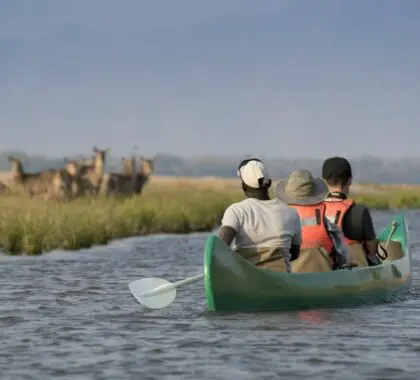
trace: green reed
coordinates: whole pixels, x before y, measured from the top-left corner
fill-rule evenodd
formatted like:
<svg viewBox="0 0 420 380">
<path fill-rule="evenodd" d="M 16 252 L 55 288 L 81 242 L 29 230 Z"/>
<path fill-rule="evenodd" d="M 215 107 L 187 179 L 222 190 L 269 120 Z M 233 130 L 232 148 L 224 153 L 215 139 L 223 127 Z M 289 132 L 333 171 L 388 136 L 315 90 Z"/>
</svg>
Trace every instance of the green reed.
<svg viewBox="0 0 420 380">
<path fill-rule="evenodd" d="M 120 200 L 108 199 L 78 199 L 68 203 L 34 200 L 23 197 L 0 196 L 0 249 L 10 254 L 22 254 L 36 255 L 56 249 L 73 250 L 104 244 L 114 239 L 158 233 L 186 233 L 212 230 L 219 221 L 227 205 L 245 198 L 240 191 L 228 189 L 220 190 L 185 188 L 163 188 L 150 186 L 142 195 Z M 420 208 L 420 193 L 397 191 L 379 195 L 365 194 L 357 194 L 354 200 L 374 209 L 407 208 Z"/>
</svg>

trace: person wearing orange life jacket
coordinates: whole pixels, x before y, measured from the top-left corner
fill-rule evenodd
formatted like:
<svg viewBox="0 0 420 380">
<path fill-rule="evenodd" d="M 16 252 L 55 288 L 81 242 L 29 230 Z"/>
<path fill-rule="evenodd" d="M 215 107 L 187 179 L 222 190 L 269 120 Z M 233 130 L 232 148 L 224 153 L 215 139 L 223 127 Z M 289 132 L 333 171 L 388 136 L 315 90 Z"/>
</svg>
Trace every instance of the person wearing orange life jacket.
<svg viewBox="0 0 420 380">
<path fill-rule="evenodd" d="M 326 206 L 323 202 L 328 193 L 328 189 L 322 178 L 313 178 L 312 174 L 306 170 L 296 170 L 290 174 L 289 178 L 284 180 L 279 181 L 276 187 L 276 194 L 277 198 L 297 210 L 301 220 L 301 232 L 302 238 L 301 249 L 320 248 L 324 248 L 329 256 L 329 262 L 332 269 L 339 269 L 349 265 L 349 261 L 348 252 L 344 243 L 342 231 L 326 217 Z"/>
<path fill-rule="evenodd" d="M 378 242 L 370 212 L 366 206 L 360 204 L 356 204 L 353 200 L 348 198 L 350 187 L 352 183 L 352 169 L 349 161 L 342 157 L 330 157 L 324 161 L 322 168 L 322 176 L 328 188 L 328 193 L 324 201 L 326 208 L 326 214 L 328 218 L 339 226 L 343 232 L 345 243 L 350 246 L 358 244 L 363 247 L 367 261 L 370 266 L 377 265 L 381 263 L 378 252 Z"/>
</svg>

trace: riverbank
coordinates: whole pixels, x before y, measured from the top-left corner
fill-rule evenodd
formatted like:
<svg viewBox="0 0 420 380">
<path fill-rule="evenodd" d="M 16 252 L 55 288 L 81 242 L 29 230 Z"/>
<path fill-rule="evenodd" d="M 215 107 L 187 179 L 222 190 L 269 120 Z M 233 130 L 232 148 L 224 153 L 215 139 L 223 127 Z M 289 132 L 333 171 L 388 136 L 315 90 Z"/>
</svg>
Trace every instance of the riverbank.
<svg viewBox="0 0 420 380">
<path fill-rule="evenodd" d="M 216 187 L 203 180 L 192 187 L 184 182 L 162 183 L 155 181 L 148 185 L 143 195 L 125 200 L 87 199 L 76 200 L 69 203 L 44 202 L 20 197 L 0 196 L 0 249 L 10 254 L 22 254 L 36 255 L 55 249 L 76 250 L 106 243 L 114 239 L 158 233 L 186 233 L 212 230 L 218 222 L 225 208 L 233 202 L 243 199 L 243 195 L 236 187 L 228 185 Z M 420 208 L 420 192 L 410 189 L 366 193 L 360 192 L 355 193 L 356 200 L 372 208 L 380 209 L 397 208 Z"/>
</svg>

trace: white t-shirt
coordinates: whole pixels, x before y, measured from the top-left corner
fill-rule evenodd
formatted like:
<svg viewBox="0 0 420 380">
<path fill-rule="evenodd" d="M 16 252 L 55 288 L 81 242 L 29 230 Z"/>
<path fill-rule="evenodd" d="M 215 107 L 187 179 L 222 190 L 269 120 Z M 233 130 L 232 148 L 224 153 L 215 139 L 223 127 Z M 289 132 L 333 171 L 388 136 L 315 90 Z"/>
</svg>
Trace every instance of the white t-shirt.
<svg viewBox="0 0 420 380">
<path fill-rule="evenodd" d="M 297 211 L 277 199 L 265 200 L 260 200 L 253 198 L 248 198 L 233 204 L 227 208 L 222 219 L 222 226 L 228 226 L 234 229 L 237 233 L 234 240 L 234 248 L 282 248 L 289 253 L 291 244 L 297 245 L 301 245 L 301 222 Z"/>
</svg>

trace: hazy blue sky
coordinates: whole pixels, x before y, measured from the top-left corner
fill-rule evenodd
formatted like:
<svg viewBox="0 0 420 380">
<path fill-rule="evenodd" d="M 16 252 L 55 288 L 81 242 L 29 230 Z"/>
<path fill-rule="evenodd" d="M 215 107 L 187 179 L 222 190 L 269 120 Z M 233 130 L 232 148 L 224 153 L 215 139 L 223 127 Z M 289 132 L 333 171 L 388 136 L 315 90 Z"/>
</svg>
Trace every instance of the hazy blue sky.
<svg viewBox="0 0 420 380">
<path fill-rule="evenodd" d="M 0 0 L 0 150 L 22 148 L 28 152 L 52 155 L 89 152 L 93 145 L 111 147 L 116 155 L 128 152 L 135 143 L 145 155 L 163 152 L 188 156 L 206 154 L 251 154 L 269 156 L 322 156 L 336 154 L 355 156 L 362 154 L 408 156 L 419 156 L 420 132 L 420 2 L 415 0 L 306 0 L 149 0 Z"/>
</svg>

